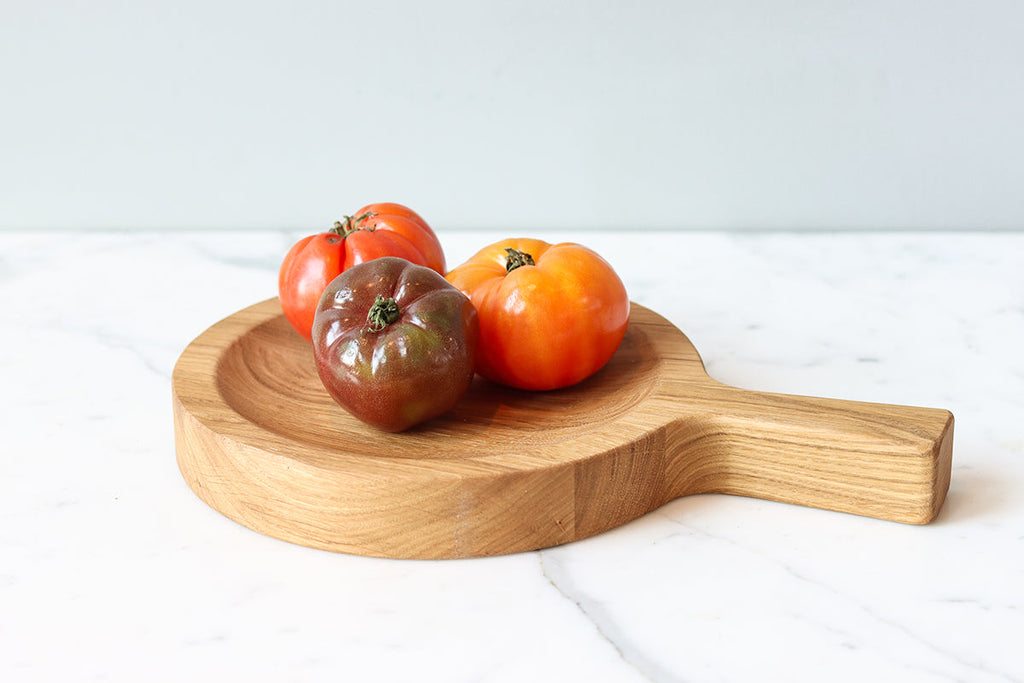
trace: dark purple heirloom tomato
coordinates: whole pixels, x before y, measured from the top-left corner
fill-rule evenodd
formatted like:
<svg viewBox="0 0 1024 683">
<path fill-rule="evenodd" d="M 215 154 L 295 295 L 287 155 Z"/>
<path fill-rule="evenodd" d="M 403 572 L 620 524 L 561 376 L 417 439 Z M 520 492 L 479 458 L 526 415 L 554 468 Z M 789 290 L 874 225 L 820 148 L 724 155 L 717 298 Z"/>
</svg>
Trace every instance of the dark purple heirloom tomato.
<svg viewBox="0 0 1024 683">
<path fill-rule="evenodd" d="M 317 369 L 323 384 L 334 400 L 351 414 L 370 425 L 386 431 L 400 431 L 451 410 L 466 392 L 472 379 L 479 332 L 477 313 L 470 300 L 435 271 L 396 257 L 381 257 L 350 267 L 335 278 L 322 293 L 314 318 L 312 340 Z"/>
</svg>

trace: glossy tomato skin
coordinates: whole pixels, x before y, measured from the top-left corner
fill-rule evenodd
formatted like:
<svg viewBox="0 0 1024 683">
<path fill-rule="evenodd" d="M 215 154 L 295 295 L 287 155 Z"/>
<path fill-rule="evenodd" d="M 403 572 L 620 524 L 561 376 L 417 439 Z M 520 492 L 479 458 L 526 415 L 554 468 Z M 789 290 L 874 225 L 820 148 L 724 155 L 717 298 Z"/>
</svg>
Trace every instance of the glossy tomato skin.
<svg viewBox="0 0 1024 683">
<path fill-rule="evenodd" d="M 480 317 L 480 346 L 475 369 L 486 378 L 505 385 L 528 390 L 552 390 L 576 384 L 595 373 L 611 359 L 620 344 L 628 325 L 630 305 L 624 285 L 609 263 L 594 251 L 575 243 L 549 244 L 539 240 L 520 238 L 501 241 L 486 247 L 447 274 L 447 279 L 473 301 Z M 529 254 L 534 262 L 508 270 L 509 249 L 520 254 Z"/>
<path fill-rule="evenodd" d="M 411 209 L 397 203 L 375 203 L 362 208 L 355 215 L 357 220 L 366 215 L 360 224 L 361 229 L 373 233 L 380 231 L 397 242 L 404 240 L 415 247 L 417 252 L 422 256 L 422 262 L 415 259 L 407 259 L 415 263 L 428 267 L 443 275 L 446 271 L 446 260 L 439 240 L 434 232 L 424 219 Z M 391 254 L 405 258 L 400 254 Z"/>
<path fill-rule="evenodd" d="M 339 274 L 352 266 L 385 256 L 399 257 L 444 274 L 446 266 L 443 251 L 437 236 L 423 218 L 407 207 L 393 203 L 377 203 L 364 206 L 352 216 L 347 216 L 330 231 L 304 237 L 293 245 L 283 260 L 279 273 L 279 298 L 286 317 L 294 328 L 309 341 L 317 305 L 324 289 Z"/>
<path fill-rule="evenodd" d="M 345 239 L 334 233 L 321 233 L 302 238 L 292 246 L 283 261 L 279 274 L 279 298 L 284 314 L 294 329 L 309 341 L 317 304 L 324 289 L 344 269 Z"/>
<path fill-rule="evenodd" d="M 470 300 L 433 270 L 396 257 L 383 257 L 350 267 L 330 283 L 320 298 L 311 335 L 317 371 L 330 396 L 355 417 L 384 431 L 400 431 L 444 413 L 454 407 L 468 389 L 472 379 L 479 335 L 478 316 Z M 382 304 L 393 298 L 393 320 L 382 326 L 373 322 L 370 315 L 379 299 Z"/>
</svg>

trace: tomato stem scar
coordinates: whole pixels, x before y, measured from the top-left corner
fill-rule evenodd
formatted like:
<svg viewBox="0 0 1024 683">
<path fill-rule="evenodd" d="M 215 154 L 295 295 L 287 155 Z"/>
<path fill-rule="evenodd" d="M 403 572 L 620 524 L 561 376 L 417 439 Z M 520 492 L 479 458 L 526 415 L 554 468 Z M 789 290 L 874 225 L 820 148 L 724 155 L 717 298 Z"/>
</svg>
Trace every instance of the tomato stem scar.
<svg viewBox="0 0 1024 683">
<path fill-rule="evenodd" d="M 535 263 L 533 258 L 530 254 L 510 247 L 506 247 L 505 251 L 507 255 L 506 268 L 507 273 L 519 267 L 527 265 L 533 266 Z"/>
<path fill-rule="evenodd" d="M 341 236 L 346 237 L 357 230 L 364 229 L 372 232 L 374 228 L 366 228 L 362 227 L 362 223 L 376 215 L 372 211 L 368 211 L 355 217 L 344 215 L 342 221 L 335 221 L 333 227 L 328 231 Z"/>
<path fill-rule="evenodd" d="M 351 217 L 346 215 L 347 216 L 343 216 L 343 221 L 335 221 L 333 227 L 328 231 L 344 237 L 347 236 L 351 231 Z"/>
<path fill-rule="evenodd" d="M 370 307 L 367 317 L 368 329 L 373 332 L 379 332 L 397 320 L 400 315 L 400 310 L 394 298 L 385 298 L 378 294 L 375 299 L 374 304 Z"/>
</svg>

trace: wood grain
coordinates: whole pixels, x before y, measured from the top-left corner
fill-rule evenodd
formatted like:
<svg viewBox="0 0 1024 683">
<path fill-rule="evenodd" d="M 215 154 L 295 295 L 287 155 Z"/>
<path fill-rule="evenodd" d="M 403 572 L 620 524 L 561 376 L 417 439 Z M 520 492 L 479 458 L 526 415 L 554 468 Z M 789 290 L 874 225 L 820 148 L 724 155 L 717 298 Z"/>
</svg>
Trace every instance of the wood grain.
<svg viewBox="0 0 1024 683">
<path fill-rule="evenodd" d="M 287 323 L 275 298 L 244 309 L 213 326 L 188 345 L 176 364 L 172 384 L 177 461 L 186 482 L 202 500 L 231 519 L 264 534 L 303 545 L 345 553 L 398 558 L 450 558 L 495 555 L 548 547 L 595 535 L 636 518 L 680 496 L 711 492 L 748 496 L 911 523 L 926 524 L 939 512 L 949 485 L 954 417 L 945 410 L 771 394 L 728 387 L 708 377 L 698 354 L 684 334 L 658 314 L 634 303 L 627 335 L 609 366 L 578 386 L 552 392 L 527 392 L 499 387 L 477 377 L 463 402 L 447 415 L 400 434 L 383 433 L 352 418 L 331 400 L 316 375 L 310 347 Z"/>
</svg>

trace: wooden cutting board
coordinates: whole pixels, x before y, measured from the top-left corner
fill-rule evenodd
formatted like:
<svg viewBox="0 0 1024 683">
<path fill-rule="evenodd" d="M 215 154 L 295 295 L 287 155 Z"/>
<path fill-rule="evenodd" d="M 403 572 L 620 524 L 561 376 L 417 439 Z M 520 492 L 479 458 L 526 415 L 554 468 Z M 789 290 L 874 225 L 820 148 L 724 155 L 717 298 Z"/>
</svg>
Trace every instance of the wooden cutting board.
<svg viewBox="0 0 1024 683">
<path fill-rule="evenodd" d="M 606 368 L 576 387 L 541 393 L 507 389 L 477 378 L 460 405 L 447 415 L 403 433 L 382 433 L 351 417 L 331 400 L 316 374 L 310 345 L 291 329 L 274 298 L 239 311 L 205 331 L 184 350 L 175 367 L 172 380 L 177 461 L 186 482 L 201 499 L 231 519 L 269 536 L 330 551 L 395 558 L 453 558 L 495 555 L 544 548 L 588 537 L 628 522 L 680 496 L 709 492 L 748 496 L 910 523 L 928 523 L 940 511 L 950 480 L 953 416 L 945 410 L 771 394 L 728 387 L 708 377 L 698 353 L 684 334 L 658 314 L 634 303 L 626 337 Z"/>
</svg>

